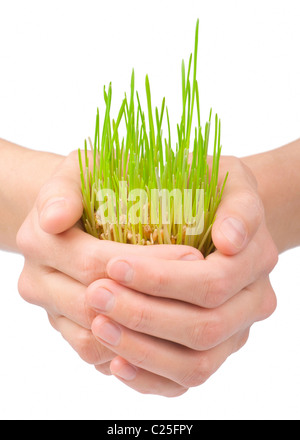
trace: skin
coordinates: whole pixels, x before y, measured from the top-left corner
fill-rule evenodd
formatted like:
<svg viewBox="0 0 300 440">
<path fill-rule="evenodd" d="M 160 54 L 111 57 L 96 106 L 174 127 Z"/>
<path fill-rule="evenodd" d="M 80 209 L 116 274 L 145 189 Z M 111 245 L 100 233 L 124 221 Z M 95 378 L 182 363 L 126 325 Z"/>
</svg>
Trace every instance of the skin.
<svg viewBox="0 0 300 440">
<path fill-rule="evenodd" d="M 279 253 L 300 245 L 300 181 L 299 177 L 300 155 L 300 139 L 299 139 L 281 148 L 244 158 L 243 161 L 253 172 L 257 180 L 259 193 L 264 205 L 266 214 L 267 226 L 275 240 Z"/>
<path fill-rule="evenodd" d="M 42 186 L 45 182 L 54 172 L 56 168 L 62 161 L 64 157 L 54 154 L 35 151 L 19 146 L 7 141 L 0 139 L 0 153 L 1 157 L 0 166 L 0 205 L 1 209 L 0 224 L 0 249 L 9 251 L 18 252 L 18 248 L 16 242 L 16 234 L 22 223 L 32 208 L 35 201 Z M 27 176 L 35 176 L 31 179 Z"/>
<path fill-rule="evenodd" d="M 288 205 L 296 217 L 294 230 L 284 230 L 275 222 L 288 222 L 291 212 L 284 210 L 281 217 L 274 216 L 286 200 L 286 193 L 271 195 L 274 199 L 270 203 L 268 191 L 275 191 L 271 184 L 280 169 L 276 151 L 242 159 L 223 157 L 221 164 L 221 176 L 229 169 L 229 179 L 213 230 L 213 238 L 218 250 L 205 260 L 196 249 L 183 246 L 155 246 L 143 247 L 100 241 L 83 232 L 78 222 L 82 212 L 77 154 L 73 153 L 66 158 L 55 157 L 49 177 L 36 198 L 38 184 L 26 197 L 26 204 L 33 206 L 16 235 L 21 219 L 10 225 L 10 233 L 1 239 L 6 249 L 21 252 L 25 258 L 24 268 L 19 281 L 19 291 L 23 298 L 46 309 L 51 323 L 86 362 L 93 364 L 103 374 L 113 374 L 127 385 L 140 392 L 172 396 L 183 394 L 190 387 L 200 385 L 217 370 L 227 357 L 242 347 L 247 340 L 250 328 L 254 322 L 268 318 L 276 308 L 276 298 L 269 280 L 269 275 L 277 261 L 277 246 L 280 252 L 300 244 L 299 221 L 299 180 L 295 172 L 293 184 L 289 178 L 297 160 L 299 160 L 299 141 L 279 151 L 286 157 L 286 165 L 282 170 L 281 181 L 293 188 Z M 27 207 L 20 206 L 20 194 L 16 197 L 19 201 L 10 212 L 13 218 L 19 209 L 25 215 Z M 6 193 L 5 197 L 1 194 L 0 205 L 5 208 L 11 194 Z M 5 177 L 9 187 L 13 192 L 13 180 L 9 172 Z M 36 170 L 41 169 L 38 165 L 39 158 L 32 151 L 31 158 L 36 157 Z M 18 153 L 14 150 L 12 168 Z"/>
</svg>

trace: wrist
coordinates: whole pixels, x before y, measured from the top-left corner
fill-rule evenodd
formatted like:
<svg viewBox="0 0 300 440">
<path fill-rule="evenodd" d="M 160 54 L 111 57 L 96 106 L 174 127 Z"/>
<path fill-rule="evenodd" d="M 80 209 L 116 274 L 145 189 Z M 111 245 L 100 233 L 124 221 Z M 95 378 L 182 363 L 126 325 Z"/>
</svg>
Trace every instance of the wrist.
<svg viewBox="0 0 300 440">
<path fill-rule="evenodd" d="M 1 156 L 0 173 L 0 206 L 1 210 L 0 227 L 0 248 L 12 251 L 17 251 L 16 240 L 15 242 L 17 232 L 29 212 L 32 208 L 41 187 L 52 174 L 63 159 L 63 157 L 55 154 L 27 149 L 6 141 L 0 139 L 0 152 Z"/>
<path fill-rule="evenodd" d="M 300 180 L 298 172 L 300 165 L 300 141 L 299 140 L 283 147 L 259 154 L 243 158 L 241 159 L 252 171 L 258 183 L 258 190 L 264 205 L 267 225 L 275 243 L 280 253 L 296 246 L 300 245 L 300 205 L 299 201 L 300 187 Z"/>
<path fill-rule="evenodd" d="M 25 180 L 23 189 L 21 189 L 24 199 L 24 203 L 22 208 L 23 212 L 23 221 L 33 207 L 41 188 L 44 184 L 53 174 L 64 158 L 63 156 L 48 152 L 44 152 L 26 149 L 24 153 L 24 157 L 26 168 L 24 179 Z"/>
</svg>

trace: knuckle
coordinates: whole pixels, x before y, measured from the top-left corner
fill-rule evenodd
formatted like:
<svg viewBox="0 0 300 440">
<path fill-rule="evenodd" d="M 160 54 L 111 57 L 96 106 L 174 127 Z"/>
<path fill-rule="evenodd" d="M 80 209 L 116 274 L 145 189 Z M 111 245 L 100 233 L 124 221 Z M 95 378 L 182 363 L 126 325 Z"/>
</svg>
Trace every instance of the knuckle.
<svg viewBox="0 0 300 440">
<path fill-rule="evenodd" d="M 211 276 L 209 281 L 207 281 L 207 285 L 205 290 L 204 303 L 205 308 L 215 308 L 221 305 L 226 299 L 230 290 L 230 281 L 228 275 L 227 276 L 220 266 L 217 271 Z"/>
<path fill-rule="evenodd" d="M 257 180 L 252 171 L 241 159 L 235 156 L 231 156 L 229 157 L 230 165 L 231 167 L 236 170 L 239 174 L 242 173 L 243 177 L 250 185 L 252 187 L 256 189 L 258 188 L 258 185 Z"/>
<path fill-rule="evenodd" d="M 24 250 L 26 246 L 25 235 L 24 237 L 23 227 L 21 227 L 17 233 L 16 238 L 16 243 L 18 248 L 21 252 L 23 255 L 23 250 Z"/>
<path fill-rule="evenodd" d="M 196 357 L 196 361 L 194 366 L 190 370 L 186 372 L 182 379 L 181 378 L 180 384 L 186 388 L 196 387 L 205 383 L 212 373 L 212 369 L 210 360 L 207 354 L 203 352 Z"/>
<path fill-rule="evenodd" d="M 88 285 L 100 278 L 105 278 L 106 274 L 105 267 L 102 261 L 100 256 L 98 255 L 96 251 L 90 250 L 88 253 L 83 253 L 81 259 L 81 272 L 82 282 L 86 285 Z"/>
<path fill-rule="evenodd" d="M 36 299 L 35 290 L 32 282 L 25 268 L 24 268 L 19 278 L 18 283 L 18 291 L 22 299 L 29 303 L 34 304 L 36 304 Z"/>
<path fill-rule="evenodd" d="M 30 228 L 27 227 L 26 223 L 23 223 L 23 224 L 17 233 L 16 238 L 16 244 L 22 255 L 26 256 L 32 252 L 34 244 L 34 239 L 31 232 L 30 233 Z"/>
<path fill-rule="evenodd" d="M 256 189 L 258 188 L 258 184 L 257 180 L 252 171 L 249 167 L 249 166 L 244 163 L 240 158 L 239 160 L 239 164 L 241 168 L 244 172 L 246 175 L 248 179 L 248 181 L 251 185 L 252 186 Z"/>
<path fill-rule="evenodd" d="M 150 360 L 153 359 L 153 354 L 152 350 L 148 347 L 144 346 L 142 351 L 139 351 L 139 353 L 133 356 L 132 357 L 129 361 L 134 365 L 140 368 L 144 368 L 147 364 L 148 365 Z"/>
<path fill-rule="evenodd" d="M 244 347 L 247 342 L 249 338 L 250 331 L 250 327 L 243 332 L 237 342 L 235 349 L 234 348 L 233 352 L 237 352 L 238 351 L 243 347 Z"/>
<path fill-rule="evenodd" d="M 206 304 L 207 300 L 207 296 L 208 296 L 210 291 L 209 287 L 209 283 L 207 282 L 207 278 L 208 277 L 204 276 L 201 279 L 201 285 L 198 281 L 198 280 L 190 284 L 189 292 L 190 302 L 192 304 L 193 304 L 204 307 Z"/>
<path fill-rule="evenodd" d="M 202 343 L 204 348 L 207 349 L 211 348 L 217 345 L 222 339 L 225 330 L 223 321 L 219 318 L 219 317 L 215 310 L 214 313 L 209 320 L 207 320 L 203 326 L 202 331 Z"/>
<path fill-rule="evenodd" d="M 227 298 L 230 291 L 231 286 L 230 284 L 228 275 L 227 275 L 220 270 L 214 281 L 213 286 L 213 294 L 210 299 L 211 303 L 210 302 L 211 307 L 217 307 L 221 305 L 226 299 Z"/>
<path fill-rule="evenodd" d="M 196 322 L 192 328 L 191 339 L 191 347 L 195 350 L 207 350 L 217 345 L 222 338 L 224 334 L 224 324 L 217 314 L 215 310 L 213 313 L 209 312 L 209 316 L 205 322 L 201 321 Z"/>
<path fill-rule="evenodd" d="M 151 308 L 144 305 L 140 307 L 136 307 L 133 312 L 129 314 L 127 326 L 131 329 L 135 331 L 139 331 L 142 332 L 145 330 L 149 331 L 151 327 L 152 317 Z"/>
<path fill-rule="evenodd" d="M 243 205 L 248 212 L 250 211 L 250 219 L 251 221 L 257 223 L 255 224 L 259 224 L 263 221 L 264 215 L 264 210 L 263 203 L 261 199 L 256 192 L 249 190 L 244 190 L 240 197 L 240 203 L 242 207 Z"/>
<path fill-rule="evenodd" d="M 47 311 L 48 320 L 50 324 L 54 330 L 59 331 L 59 328 L 57 323 L 57 319 L 52 315 L 48 312 Z"/>
<path fill-rule="evenodd" d="M 98 350 L 97 350 L 95 341 L 94 337 L 90 331 L 84 328 L 81 328 L 76 337 L 75 349 L 78 354 L 82 360 L 89 364 L 94 364 L 92 365 L 98 364 L 101 362 Z"/>
<path fill-rule="evenodd" d="M 204 272 L 201 277 L 201 282 L 199 282 L 199 278 L 195 277 L 190 286 L 190 291 L 189 295 L 191 299 L 191 303 L 200 306 L 209 308 L 212 300 L 212 296 L 214 295 L 212 287 L 212 281 L 210 273 Z"/>
<path fill-rule="evenodd" d="M 161 296 L 162 292 L 164 291 L 164 287 L 168 284 L 168 280 L 167 275 L 161 268 L 158 268 L 153 275 L 152 280 L 151 292 L 150 293 L 155 296 Z"/>
<path fill-rule="evenodd" d="M 265 213 L 264 206 L 262 200 L 257 194 L 253 194 L 252 197 L 252 205 L 249 205 L 252 207 L 252 211 L 254 215 L 254 218 L 258 224 L 262 223 L 263 219 L 264 219 Z"/>
<path fill-rule="evenodd" d="M 271 241 L 271 243 L 269 247 L 268 256 L 268 266 L 267 268 L 269 274 L 274 268 L 277 265 L 279 256 L 278 255 L 278 250 L 273 241 Z"/>
<path fill-rule="evenodd" d="M 261 259 L 263 263 L 260 268 L 261 274 L 266 276 L 270 274 L 270 273 L 278 263 L 278 250 L 265 224 L 263 230 L 262 228 L 261 244 L 260 248 L 261 252 Z"/>
<path fill-rule="evenodd" d="M 192 327 L 190 333 L 190 338 L 189 336 L 190 343 L 188 346 L 193 349 L 195 350 L 199 350 L 203 349 L 203 323 L 201 323 L 197 321 Z"/>
<path fill-rule="evenodd" d="M 263 299 L 261 307 L 261 319 L 263 320 L 269 318 L 275 311 L 277 307 L 277 298 L 275 293 L 270 283 L 269 284 L 269 288 L 268 286 L 267 291 L 264 296 Z"/>
</svg>

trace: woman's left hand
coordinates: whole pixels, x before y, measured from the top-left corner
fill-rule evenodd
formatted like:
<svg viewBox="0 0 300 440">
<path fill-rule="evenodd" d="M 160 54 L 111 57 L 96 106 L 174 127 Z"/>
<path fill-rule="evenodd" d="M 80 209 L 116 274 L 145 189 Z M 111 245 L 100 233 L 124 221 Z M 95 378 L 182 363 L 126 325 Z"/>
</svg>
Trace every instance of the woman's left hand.
<svg viewBox="0 0 300 440">
<path fill-rule="evenodd" d="M 144 256 L 117 257 L 110 260 L 106 268 L 107 278 L 95 281 L 87 289 L 87 303 L 97 315 L 90 327 L 97 340 L 117 355 L 107 366 L 113 374 L 129 386 L 140 392 L 171 396 L 181 395 L 190 387 L 197 386 L 206 381 L 230 355 L 242 347 L 248 339 L 249 331 L 253 323 L 268 318 L 276 309 L 276 297 L 269 280 L 269 275 L 276 263 L 278 257 L 276 248 L 266 226 L 262 204 L 258 195 L 255 179 L 247 168 L 236 158 L 223 158 L 222 169 L 230 169 L 229 178 L 213 229 L 213 238 L 218 250 L 205 259 L 191 256 L 188 261 Z M 243 225 L 244 237 L 241 228 L 230 231 L 229 227 L 239 223 Z M 227 228 L 221 229 L 228 219 Z"/>
</svg>

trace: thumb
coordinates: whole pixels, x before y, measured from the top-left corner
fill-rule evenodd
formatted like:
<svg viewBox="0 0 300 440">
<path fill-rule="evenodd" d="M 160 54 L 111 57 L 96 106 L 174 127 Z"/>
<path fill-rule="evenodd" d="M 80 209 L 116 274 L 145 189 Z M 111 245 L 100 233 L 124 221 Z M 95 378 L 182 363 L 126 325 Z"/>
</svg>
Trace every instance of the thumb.
<svg viewBox="0 0 300 440">
<path fill-rule="evenodd" d="M 62 163 L 54 174 L 42 187 L 39 194 L 36 205 L 39 217 L 40 227 L 46 232 L 52 234 L 57 234 L 65 231 L 74 225 L 81 217 L 83 210 L 81 188 L 80 177 L 77 152 L 72 152 Z"/>
<path fill-rule="evenodd" d="M 225 165 L 229 171 L 228 179 L 226 183 L 223 195 L 222 200 L 217 211 L 216 218 L 212 230 L 212 239 L 217 249 L 224 254 L 229 255 L 233 255 L 238 253 L 244 249 L 255 234 L 264 218 L 264 211 L 262 202 L 258 194 L 256 181 L 250 170 L 239 159 L 233 158 L 225 158 Z"/>
</svg>

